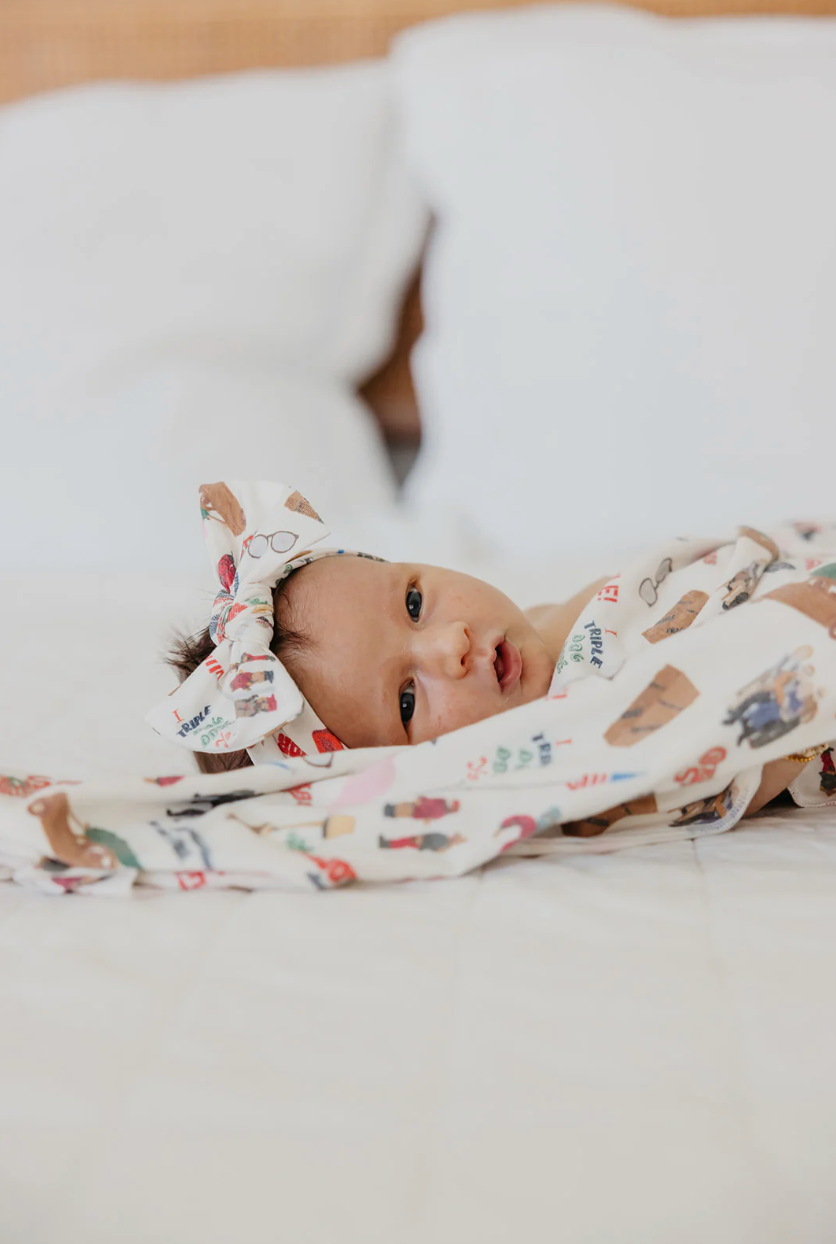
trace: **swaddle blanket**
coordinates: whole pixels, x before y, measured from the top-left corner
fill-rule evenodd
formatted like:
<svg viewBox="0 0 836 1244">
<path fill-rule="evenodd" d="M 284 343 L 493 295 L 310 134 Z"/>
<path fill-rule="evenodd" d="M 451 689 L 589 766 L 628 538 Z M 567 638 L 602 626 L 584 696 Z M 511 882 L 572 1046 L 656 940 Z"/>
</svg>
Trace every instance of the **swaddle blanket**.
<svg viewBox="0 0 836 1244">
<path fill-rule="evenodd" d="M 763 764 L 836 738 L 836 527 L 800 523 L 769 536 L 745 527 L 731 540 L 674 540 L 654 550 L 611 579 L 582 612 L 564 646 L 548 696 L 421 745 L 288 756 L 243 771 L 75 782 L 16 772 L 0 775 L 0 861 L 6 877 L 52 892 L 125 893 L 134 882 L 185 889 L 221 886 L 327 889 L 353 881 L 375 882 L 458 876 L 501 855 L 604 850 L 725 831 L 739 820 L 759 785 Z M 790 790 L 801 804 L 836 802 L 836 776 L 830 749 L 804 767 Z"/>
</svg>

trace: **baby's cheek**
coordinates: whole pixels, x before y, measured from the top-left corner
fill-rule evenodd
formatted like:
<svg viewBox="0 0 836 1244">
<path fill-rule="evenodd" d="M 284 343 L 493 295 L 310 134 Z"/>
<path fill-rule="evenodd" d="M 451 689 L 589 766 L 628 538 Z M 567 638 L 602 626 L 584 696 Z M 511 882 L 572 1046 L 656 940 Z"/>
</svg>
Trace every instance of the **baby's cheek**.
<svg viewBox="0 0 836 1244">
<path fill-rule="evenodd" d="M 426 737 L 436 737 L 475 723 L 502 711 L 507 706 L 491 697 L 445 691 L 439 692 L 431 714 L 431 725 Z"/>
</svg>

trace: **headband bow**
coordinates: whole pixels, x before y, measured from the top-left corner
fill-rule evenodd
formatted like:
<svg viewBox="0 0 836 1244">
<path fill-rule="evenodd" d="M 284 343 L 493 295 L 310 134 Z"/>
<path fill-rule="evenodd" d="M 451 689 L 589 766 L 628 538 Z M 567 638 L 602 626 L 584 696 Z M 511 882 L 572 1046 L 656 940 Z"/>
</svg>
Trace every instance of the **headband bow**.
<svg viewBox="0 0 836 1244">
<path fill-rule="evenodd" d="M 214 753 L 246 748 L 254 763 L 267 763 L 281 758 L 342 749 L 344 745 L 319 720 L 278 658 L 269 650 L 274 633 L 273 588 L 293 571 L 319 558 L 343 554 L 344 549 L 310 549 L 330 534 L 319 516 L 301 494 L 280 483 L 231 481 L 200 486 L 200 503 L 204 537 L 219 583 L 208 629 L 217 649 L 144 718 L 161 735 L 193 751 Z"/>
</svg>

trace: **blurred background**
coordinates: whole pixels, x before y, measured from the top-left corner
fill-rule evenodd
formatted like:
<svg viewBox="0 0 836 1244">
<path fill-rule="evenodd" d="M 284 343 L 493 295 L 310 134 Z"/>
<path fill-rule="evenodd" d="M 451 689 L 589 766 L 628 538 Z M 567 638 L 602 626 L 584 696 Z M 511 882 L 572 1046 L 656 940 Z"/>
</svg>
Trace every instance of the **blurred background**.
<svg viewBox="0 0 836 1244">
<path fill-rule="evenodd" d="M 829 511 L 829 457 L 821 452 L 836 394 L 831 352 L 836 310 L 831 144 L 833 119 L 832 0 L 766 2 L 707 0 L 622 7 L 456 3 L 452 0 L 1 0 L 0 30 L 0 409 L 6 446 L 0 520 L 11 565 L 23 570 L 201 570 L 195 487 L 209 477 L 266 474 L 307 490 L 340 539 L 396 555 L 463 564 L 528 561 L 587 580 L 661 537 L 725 532 L 740 521 L 762 525 Z"/>
<path fill-rule="evenodd" d="M 184 756 L 145 727 L 142 716 L 174 683 L 161 657 L 174 627 L 202 629 L 217 586 L 200 539 L 198 485 L 224 478 L 282 479 L 305 493 L 341 544 L 392 558 L 450 564 L 499 584 L 523 606 L 566 598 L 647 546 L 674 536 L 727 536 L 736 527 L 835 517 L 830 445 L 836 396 L 836 0 L 661 0 L 638 6 L 441 0 L 0 0 L 0 532 L 7 597 L 0 616 L 0 760 L 10 769 L 78 778 L 180 772 Z M 721 838 L 562 861 L 507 861 L 457 881 L 341 891 L 321 898 L 232 892 L 57 902 L 1 885 L 0 1244 L 219 1244 L 287 1239 L 314 1244 L 536 1244 L 562 1237 L 574 1244 L 832 1244 L 834 1229 L 836 897 L 833 836 L 825 809 L 789 823 L 754 821 Z"/>
</svg>

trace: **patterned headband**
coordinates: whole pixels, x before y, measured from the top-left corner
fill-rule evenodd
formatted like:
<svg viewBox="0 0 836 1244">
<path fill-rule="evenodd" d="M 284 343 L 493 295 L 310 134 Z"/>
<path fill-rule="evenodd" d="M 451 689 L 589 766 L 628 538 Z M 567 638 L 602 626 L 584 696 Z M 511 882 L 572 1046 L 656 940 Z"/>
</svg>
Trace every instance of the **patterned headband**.
<svg viewBox="0 0 836 1244">
<path fill-rule="evenodd" d="M 299 492 L 279 483 L 230 481 L 200 486 L 200 503 L 204 537 L 219 583 L 208 629 L 217 648 L 172 692 L 144 718 L 162 736 L 195 752 L 221 753 L 245 748 L 254 764 L 274 762 L 284 755 L 296 756 L 343 749 L 344 744 L 324 726 L 270 648 L 274 630 L 273 588 L 293 571 L 320 558 L 344 554 L 342 548 L 310 549 L 330 534 L 317 513 Z"/>
</svg>

